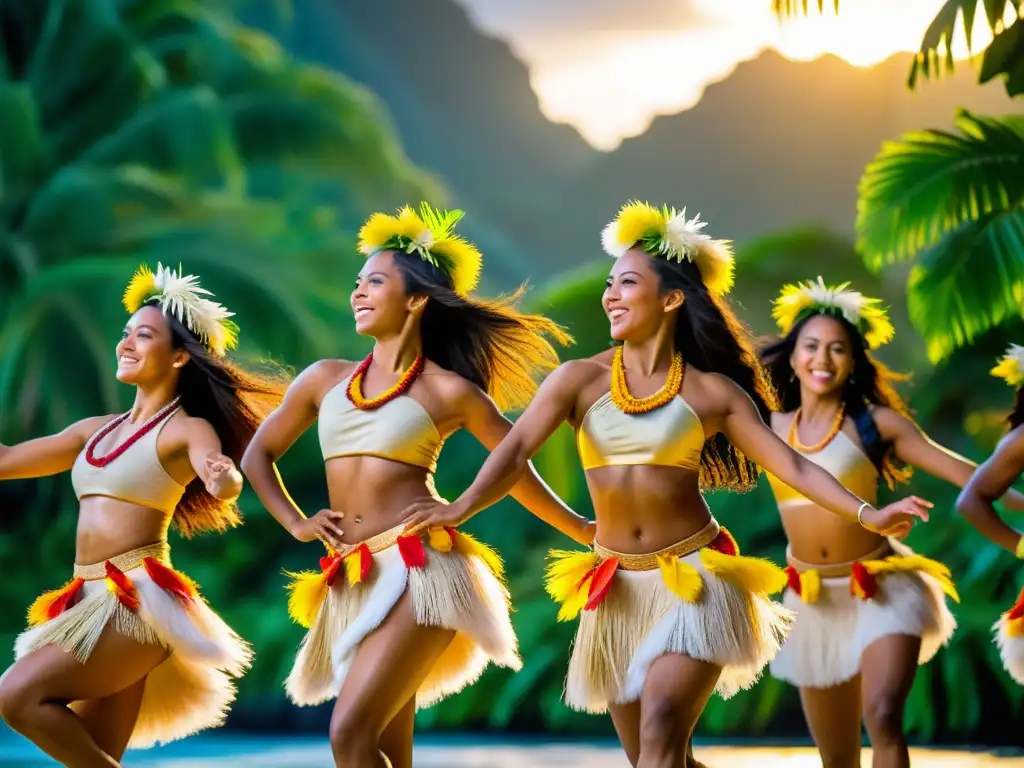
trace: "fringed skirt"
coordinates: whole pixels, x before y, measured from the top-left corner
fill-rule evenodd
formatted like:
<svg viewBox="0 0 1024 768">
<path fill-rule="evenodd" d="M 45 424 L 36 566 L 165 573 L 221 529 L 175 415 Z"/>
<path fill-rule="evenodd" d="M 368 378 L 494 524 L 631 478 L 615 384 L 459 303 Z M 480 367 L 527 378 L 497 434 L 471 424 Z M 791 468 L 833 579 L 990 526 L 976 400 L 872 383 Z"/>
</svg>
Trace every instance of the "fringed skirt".
<svg viewBox="0 0 1024 768">
<path fill-rule="evenodd" d="M 504 583 L 501 561 L 494 551 L 464 533 L 449 528 L 433 530 L 422 536 L 401 536 L 402 525 L 320 560 L 320 571 L 291 574 L 289 609 L 293 619 L 308 629 L 286 682 L 287 695 L 297 705 L 315 705 L 337 696 L 361 642 L 383 622 L 408 589 L 417 624 L 455 630 L 455 637 L 431 670 L 416 694 L 417 707 L 427 707 L 474 682 L 490 662 L 517 670 L 521 667 L 516 638 L 509 617 L 509 594 Z"/>
<path fill-rule="evenodd" d="M 187 577 L 171 568 L 168 543 L 163 542 L 129 552 L 98 564 L 74 567 L 73 579 L 63 587 L 40 596 L 29 609 L 29 629 L 18 636 L 15 646 L 16 660 L 48 645 L 57 645 L 85 664 L 107 626 L 141 643 L 164 646 L 169 652 L 167 659 L 147 675 L 140 713 L 128 746 L 138 748 L 169 742 L 221 724 L 235 696 L 233 677 L 240 677 L 251 663 L 251 648 L 214 613 Z"/>
<path fill-rule="evenodd" d="M 553 552 L 547 575 L 547 590 L 562 607 L 558 617 L 563 622 L 581 616 L 568 671 L 565 698 L 571 708 L 595 714 L 604 713 L 610 705 L 638 701 L 653 662 L 661 656 L 673 652 L 723 667 L 716 691 L 723 699 L 753 685 L 788 633 L 791 614 L 767 596 L 785 588 L 785 572 L 768 561 L 740 556 L 735 540 L 712 519 L 704 529 L 682 542 L 656 553 L 637 555 L 612 552 L 595 543 L 595 552 Z"/>
<path fill-rule="evenodd" d="M 795 612 L 797 618 L 791 635 L 771 664 L 771 675 L 798 687 L 827 688 L 846 682 L 859 674 L 863 651 L 878 639 L 892 635 L 908 635 L 922 638 L 919 664 L 927 663 L 952 636 L 957 624 L 946 603 L 946 595 L 959 600 L 948 569 L 940 563 L 918 555 L 897 540 L 890 540 L 861 561 L 816 567 L 791 558 L 787 573 L 789 585 L 783 603 Z"/>
<path fill-rule="evenodd" d="M 1003 665 L 1012 678 L 1018 683 L 1024 686 L 1024 590 L 1022 590 L 1016 602 L 1012 608 L 1001 616 L 993 628 Z"/>
</svg>

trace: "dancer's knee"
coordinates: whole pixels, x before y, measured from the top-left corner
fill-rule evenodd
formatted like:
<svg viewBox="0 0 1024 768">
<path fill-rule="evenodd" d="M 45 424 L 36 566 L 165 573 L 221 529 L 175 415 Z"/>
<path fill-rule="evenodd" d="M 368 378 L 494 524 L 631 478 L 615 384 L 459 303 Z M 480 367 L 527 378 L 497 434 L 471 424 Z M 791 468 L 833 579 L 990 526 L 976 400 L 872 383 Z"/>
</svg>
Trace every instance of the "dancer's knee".
<svg viewBox="0 0 1024 768">
<path fill-rule="evenodd" d="M 0 680 L 0 718 L 13 730 L 20 731 L 25 725 L 31 713 L 32 709 L 38 703 L 38 696 L 31 686 L 16 675 L 6 674 Z"/>
<path fill-rule="evenodd" d="M 690 729 L 683 723 L 679 707 L 672 700 L 660 698 L 644 702 L 640 725 L 640 758 L 637 765 L 645 767 L 679 763 L 685 754 Z"/>
<path fill-rule="evenodd" d="M 864 706 L 864 721 L 873 746 L 883 746 L 887 744 L 899 743 L 903 741 L 903 707 L 901 702 L 897 702 L 895 698 L 887 695 L 880 695 L 866 700 Z"/>
<path fill-rule="evenodd" d="M 363 765 L 372 760 L 378 752 L 379 731 L 354 707 L 346 707 L 339 704 L 336 708 L 330 724 L 329 738 L 333 754 L 338 765 Z"/>
</svg>

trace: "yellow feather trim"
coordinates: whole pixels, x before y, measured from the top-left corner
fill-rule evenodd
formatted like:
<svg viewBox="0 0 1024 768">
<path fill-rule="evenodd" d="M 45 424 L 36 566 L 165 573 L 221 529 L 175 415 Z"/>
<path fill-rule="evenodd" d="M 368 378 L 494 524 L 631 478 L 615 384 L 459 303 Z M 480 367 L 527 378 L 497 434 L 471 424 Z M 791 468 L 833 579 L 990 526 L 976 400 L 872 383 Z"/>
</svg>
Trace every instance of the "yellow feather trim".
<svg viewBox="0 0 1024 768">
<path fill-rule="evenodd" d="M 141 265 L 133 276 L 125 290 L 122 300 L 128 313 L 133 314 L 148 300 L 159 293 L 154 273 L 145 265 Z"/>
<path fill-rule="evenodd" d="M 299 573 L 285 572 L 292 580 L 286 585 L 289 592 L 288 607 L 291 618 L 298 624 L 307 629 L 311 627 L 327 595 L 328 587 L 323 572 L 304 571 Z"/>
<path fill-rule="evenodd" d="M 583 581 L 578 588 L 566 601 L 562 603 L 556 618 L 557 622 L 566 622 L 574 620 L 579 616 L 589 599 L 589 588 L 592 576 L 585 576 Z"/>
<path fill-rule="evenodd" d="M 805 603 L 810 604 L 814 604 L 819 600 L 821 587 L 821 579 L 820 574 L 816 569 L 812 569 L 800 574 L 801 601 Z"/>
<path fill-rule="evenodd" d="M 505 576 L 503 562 L 495 550 L 466 533 L 458 531 L 453 538 L 454 550 L 465 557 L 476 557 L 481 560 L 496 578 L 503 583 Z"/>
<path fill-rule="evenodd" d="M 756 594 L 770 595 L 781 591 L 787 586 L 787 577 L 784 570 L 766 559 L 742 556 L 726 555 L 709 548 L 703 548 L 700 553 L 701 564 L 709 571 L 741 590 Z"/>
<path fill-rule="evenodd" d="M 575 617 L 586 603 L 588 592 L 583 582 L 588 573 L 600 563 L 600 556 L 590 551 L 551 550 L 548 554 L 548 564 L 545 571 L 545 589 L 555 602 L 563 605 L 563 610 L 568 610 L 569 604 L 579 600 L 579 604 L 571 618 Z M 570 620 L 561 618 L 561 612 L 559 620 Z"/>
<path fill-rule="evenodd" d="M 684 562 L 678 557 L 668 554 L 659 554 L 656 559 L 664 582 L 667 588 L 682 600 L 688 603 L 695 603 L 699 601 L 703 590 L 703 580 L 699 571 L 694 567 Z"/>
<path fill-rule="evenodd" d="M 427 533 L 428 543 L 431 548 L 439 552 L 450 552 L 453 547 L 454 537 L 449 531 L 442 527 L 428 529 Z"/>
<path fill-rule="evenodd" d="M 345 569 L 348 583 L 352 586 L 359 585 L 362 581 L 362 561 L 358 551 L 354 551 L 351 556 L 347 557 L 342 561 Z"/>
<path fill-rule="evenodd" d="M 1024 637 L 1024 618 L 1020 619 L 1009 619 L 1005 615 L 1001 617 L 1000 626 L 1000 630 L 1005 637 L 1010 638 L 1020 638 Z"/>
<path fill-rule="evenodd" d="M 997 365 L 990 371 L 991 375 L 1004 379 L 1010 386 L 1017 387 L 1024 383 L 1024 347 L 1012 343 Z"/>
<path fill-rule="evenodd" d="M 784 285 L 773 306 L 772 315 L 783 337 L 788 335 L 795 325 L 810 311 L 839 314 L 860 331 L 868 348 L 875 349 L 889 342 L 893 337 L 895 332 L 885 309 L 880 306 L 880 300 L 867 297 L 856 291 L 849 290 L 849 282 L 834 286 L 827 286 L 819 275 L 816 281 Z"/>
<path fill-rule="evenodd" d="M 30 606 L 28 611 L 27 620 L 29 626 L 37 626 L 45 623 L 50 620 L 48 613 L 52 605 L 64 595 L 72 586 L 74 582 L 70 581 L 61 587 L 44 593 L 36 598 Z"/>
<path fill-rule="evenodd" d="M 668 219 L 667 211 L 660 211 L 650 204 L 634 201 L 623 206 L 615 220 L 615 242 L 619 247 L 627 250 L 643 239 L 654 236 L 659 236 L 664 234 Z"/>
<path fill-rule="evenodd" d="M 909 573 L 920 572 L 930 576 L 938 582 L 943 592 L 956 602 L 959 602 L 959 596 L 951 577 L 950 569 L 940 562 L 918 555 L 903 556 L 899 555 L 893 555 L 880 560 L 865 561 L 861 563 L 867 571 L 875 576 L 897 573 Z"/>
<path fill-rule="evenodd" d="M 401 208 L 396 216 L 374 212 L 359 230 L 357 250 L 365 256 L 370 256 L 381 250 L 393 250 L 411 254 L 416 253 L 424 260 L 451 276 L 454 291 L 464 297 L 477 286 L 482 266 L 482 254 L 475 245 L 454 233 L 455 226 L 465 214 L 461 210 L 445 211 L 434 209 L 425 202 L 420 204 L 418 213 L 408 206 Z"/>
</svg>

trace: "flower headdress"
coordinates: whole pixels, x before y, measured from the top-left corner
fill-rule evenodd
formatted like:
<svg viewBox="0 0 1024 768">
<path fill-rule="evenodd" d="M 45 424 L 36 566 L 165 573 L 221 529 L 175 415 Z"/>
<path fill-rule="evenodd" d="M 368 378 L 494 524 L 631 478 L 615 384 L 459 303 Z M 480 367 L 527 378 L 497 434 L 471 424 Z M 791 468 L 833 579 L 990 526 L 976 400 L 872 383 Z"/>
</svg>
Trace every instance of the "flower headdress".
<svg viewBox="0 0 1024 768">
<path fill-rule="evenodd" d="M 209 291 L 199 286 L 198 277 L 169 269 L 158 263 L 156 274 L 143 264 L 132 278 L 123 295 L 123 304 L 131 315 L 151 300 L 157 300 L 164 314 L 172 314 L 183 324 L 218 358 L 237 345 L 238 325 L 229 319 L 235 314 L 228 311 L 224 306 L 205 297 L 214 295 Z"/>
<path fill-rule="evenodd" d="M 1000 361 L 990 372 L 994 376 L 1004 379 L 1010 386 L 1017 387 L 1024 383 L 1024 347 L 1012 343 Z"/>
<path fill-rule="evenodd" d="M 476 246 L 454 233 L 454 228 L 464 215 L 462 210 L 443 211 L 433 209 L 426 203 L 421 203 L 418 214 L 408 206 L 401 208 L 396 216 L 380 213 L 371 214 L 360 230 L 358 237 L 358 251 L 368 257 L 381 250 L 393 250 L 418 255 L 424 260 L 450 275 L 455 293 L 465 296 L 477 286 L 482 264 L 482 255 Z"/>
<path fill-rule="evenodd" d="M 730 241 L 716 240 L 701 232 L 707 223 L 700 221 L 700 214 L 687 221 L 685 208 L 680 212 L 666 206 L 659 209 L 647 203 L 634 201 L 623 206 L 616 218 L 603 229 L 601 237 L 603 249 L 614 258 L 619 258 L 636 245 L 649 254 L 681 262 L 684 258 L 696 266 L 706 287 L 714 294 L 725 295 L 732 289 L 734 262 Z"/>
<path fill-rule="evenodd" d="M 816 282 L 810 281 L 793 285 L 785 285 L 775 302 L 772 313 L 782 335 L 787 335 L 798 322 L 812 315 L 823 314 L 843 317 L 861 333 L 868 348 L 875 349 L 891 340 L 894 335 L 894 329 L 884 308 L 879 306 L 880 300 L 867 297 L 856 291 L 848 290 L 849 283 L 827 287 L 819 275 Z"/>
</svg>

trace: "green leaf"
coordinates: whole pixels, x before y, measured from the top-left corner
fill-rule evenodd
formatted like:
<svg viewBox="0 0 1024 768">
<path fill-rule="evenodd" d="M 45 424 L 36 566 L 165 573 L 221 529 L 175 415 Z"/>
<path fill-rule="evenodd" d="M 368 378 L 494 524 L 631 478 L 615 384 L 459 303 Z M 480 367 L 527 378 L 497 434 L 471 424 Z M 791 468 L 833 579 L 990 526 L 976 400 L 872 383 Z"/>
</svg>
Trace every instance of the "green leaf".
<svg viewBox="0 0 1024 768">
<path fill-rule="evenodd" d="M 984 54 L 979 79 L 979 83 L 985 83 L 1000 76 L 1005 76 L 1005 89 L 1010 96 L 1017 96 L 1024 93 L 1024 21 L 1018 20 L 1006 29 L 998 32 Z"/>
<path fill-rule="evenodd" d="M 857 222 L 858 246 L 871 269 L 913 256 L 921 249 L 934 244 L 945 234 L 963 223 L 988 213 L 1010 210 L 1024 200 L 1024 118 L 1017 116 L 998 118 L 981 117 L 962 110 L 957 117 L 958 134 L 932 130 L 911 132 L 895 141 L 887 142 L 867 167 L 861 180 Z"/>
<path fill-rule="evenodd" d="M 912 321 L 927 343 L 929 358 L 934 362 L 942 360 L 957 347 L 968 343 L 981 333 L 1011 317 L 1019 317 L 1024 303 L 1024 204 L 1011 212 L 986 214 L 976 220 L 966 222 L 921 255 L 919 263 L 912 270 L 908 284 L 908 308 Z"/>
</svg>

